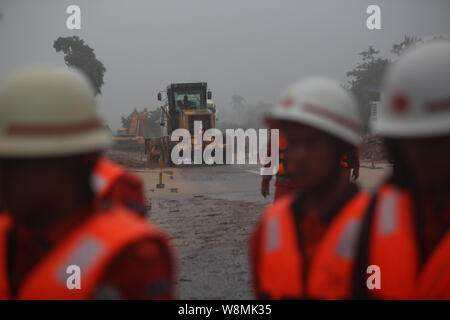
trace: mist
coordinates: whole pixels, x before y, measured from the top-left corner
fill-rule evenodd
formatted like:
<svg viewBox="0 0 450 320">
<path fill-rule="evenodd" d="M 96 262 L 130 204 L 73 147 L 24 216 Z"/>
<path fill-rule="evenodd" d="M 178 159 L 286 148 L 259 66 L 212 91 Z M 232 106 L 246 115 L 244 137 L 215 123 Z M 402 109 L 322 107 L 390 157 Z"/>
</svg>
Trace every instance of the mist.
<svg viewBox="0 0 450 320">
<path fill-rule="evenodd" d="M 262 123 L 263 114 L 269 106 L 277 103 L 283 90 L 299 78 L 313 74 L 328 75 L 346 83 L 345 73 L 353 68 L 358 61 L 358 54 L 370 45 L 380 50 L 382 55 L 389 56 L 392 45 L 402 40 L 405 35 L 423 37 L 436 34 L 450 34 L 450 2 L 445 0 L 423 1 L 402 0 L 394 1 L 375 1 L 381 7 L 381 30 L 368 30 L 366 26 L 366 9 L 373 1 L 358 0 L 338 1 L 289 1 L 259 0 L 237 1 L 233 0 L 221 1 L 190 0 L 186 1 L 140 0 L 125 1 L 105 0 L 51 1 L 1 0 L 0 5 L 0 79 L 16 69 L 31 64 L 43 64 L 64 65 L 63 55 L 54 51 L 53 41 L 59 37 L 77 35 L 95 50 L 97 57 L 106 67 L 105 82 L 98 100 L 104 118 L 113 130 L 121 126 L 120 118 L 130 113 L 134 108 L 154 110 L 158 107 L 157 93 L 173 82 L 208 82 L 219 111 L 219 126 L 227 123 L 242 126 L 251 126 Z M 66 7 L 76 3 L 81 9 L 81 30 L 67 30 L 66 25 Z M 232 102 L 233 95 L 240 95 L 245 99 L 243 111 L 237 113 Z"/>
</svg>

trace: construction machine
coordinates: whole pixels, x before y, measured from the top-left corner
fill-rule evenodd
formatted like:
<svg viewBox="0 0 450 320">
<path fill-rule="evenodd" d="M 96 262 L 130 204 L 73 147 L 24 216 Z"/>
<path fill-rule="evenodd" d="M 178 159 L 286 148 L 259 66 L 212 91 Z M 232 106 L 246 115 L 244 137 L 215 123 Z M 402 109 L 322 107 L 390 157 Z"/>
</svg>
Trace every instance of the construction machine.
<svg viewBox="0 0 450 320">
<path fill-rule="evenodd" d="M 148 110 L 146 108 L 140 112 L 135 113 L 132 117 L 129 129 L 125 128 L 121 128 L 117 129 L 117 132 L 113 139 L 114 142 L 117 148 L 121 149 L 134 150 L 141 149 L 145 142 L 145 138 L 149 136 Z"/>
<path fill-rule="evenodd" d="M 148 161 L 153 162 L 161 160 L 166 164 L 171 163 L 170 157 L 172 148 L 179 142 L 171 141 L 170 137 L 173 131 L 180 128 L 187 129 L 191 135 L 191 152 L 200 145 L 202 149 L 212 141 L 205 141 L 195 143 L 194 125 L 194 121 L 202 121 L 202 132 L 215 127 L 216 120 L 216 107 L 211 99 L 212 93 L 208 90 L 206 81 L 199 83 L 174 83 L 167 86 L 165 100 L 162 96 L 162 91 L 158 92 L 158 101 L 162 101 L 161 112 L 161 132 L 160 137 L 149 138 L 145 139 L 145 153 Z M 224 144 L 220 146 L 224 149 Z"/>
</svg>

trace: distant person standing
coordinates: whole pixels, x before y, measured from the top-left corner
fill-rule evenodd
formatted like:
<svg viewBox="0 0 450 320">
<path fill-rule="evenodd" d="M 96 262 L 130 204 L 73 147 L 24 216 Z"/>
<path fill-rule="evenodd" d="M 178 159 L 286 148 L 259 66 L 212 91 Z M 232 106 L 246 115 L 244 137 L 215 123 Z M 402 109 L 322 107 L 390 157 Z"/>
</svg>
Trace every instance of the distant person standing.
<svg viewBox="0 0 450 320">
<path fill-rule="evenodd" d="M 192 103 L 188 98 L 187 94 L 186 96 L 185 94 L 184 97 L 183 103 L 184 107 L 189 108 L 187 107 L 191 107 Z"/>
<path fill-rule="evenodd" d="M 358 179 L 360 166 L 359 152 L 356 148 L 355 150 L 353 150 L 347 154 L 345 154 L 341 157 L 340 162 L 345 171 L 345 172 L 348 177 L 348 179 L 352 178 L 354 181 Z"/>
<path fill-rule="evenodd" d="M 287 169 L 286 161 L 287 141 L 281 130 L 279 133 L 279 161 L 278 170 L 276 174 L 274 200 L 279 199 L 285 195 L 289 194 L 296 191 L 297 189 Z M 265 197 L 270 194 L 270 182 L 273 176 L 269 175 L 263 175 L 261 185 L 261 194 Z M 270 121 L 273 127 L 277 126 L 277 122 L 273 120 Z M 268 148 L 268 155 L 270 158 L 270 148 Z M 271 163 L 267 163 L 266 167 L 270 167 Z M 268 144 L 270 147 L 270 138 Z"/>
</svg>

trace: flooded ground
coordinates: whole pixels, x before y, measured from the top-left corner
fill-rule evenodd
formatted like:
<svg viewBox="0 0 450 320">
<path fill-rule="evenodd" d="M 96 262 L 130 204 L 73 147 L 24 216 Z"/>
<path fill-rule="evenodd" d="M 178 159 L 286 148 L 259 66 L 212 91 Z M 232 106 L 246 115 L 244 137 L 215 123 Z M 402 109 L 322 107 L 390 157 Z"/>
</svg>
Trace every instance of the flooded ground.
<svg viewBox="0 0 450 320">
<path fill-rule="evenodd" d="M 148 170 L 140 169 L 134 172 L 144 180 L 147 196 L 153 208 L 149 211 L 149 218 L 170 233 L 178 255 L 178 291 L 180 299 L 252 299 L 247 251 L 248 238 L 264 209 L 273 199 L 273 180 L 271 186 L 271 195 L 265 199 L 260 194 L 261 177 L 258 173 L 258 166 L 250 165 L 231 165 L 223 166 L 210 166 L 169 167 L 163 169 L 163 177 L 164 189 L 155 188 L 159 181 L 159 170 L 155 169 Z M 364 188 L 373 189 L 390 172 L 389 164 L 377 163 L 374 169 L 369 162 L 361 162 L 359 183 Z"/>
</svg>

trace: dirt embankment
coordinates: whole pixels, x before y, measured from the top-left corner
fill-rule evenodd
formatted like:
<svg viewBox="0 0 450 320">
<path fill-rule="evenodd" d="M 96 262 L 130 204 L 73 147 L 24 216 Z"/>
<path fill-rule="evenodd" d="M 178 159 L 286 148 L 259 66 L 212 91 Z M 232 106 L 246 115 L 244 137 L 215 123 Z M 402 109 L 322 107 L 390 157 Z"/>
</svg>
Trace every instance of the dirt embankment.
<svg viewBox="0 0 450 320">
<path fill-rule="evenodd" d="M 111 150 L 106 151 L 104 155 L 111 160 L 120 165 L 127 167 L 131 169 L 153 169 L 159 167 L 157 163 L 149 163 L 151 164 L 146 163 L 144 153 L 141 158 L 141 152 L 131 152 L 115 150 Z"/>
</svg>

